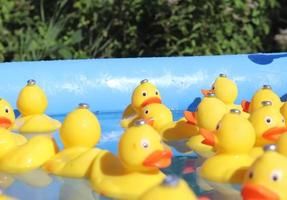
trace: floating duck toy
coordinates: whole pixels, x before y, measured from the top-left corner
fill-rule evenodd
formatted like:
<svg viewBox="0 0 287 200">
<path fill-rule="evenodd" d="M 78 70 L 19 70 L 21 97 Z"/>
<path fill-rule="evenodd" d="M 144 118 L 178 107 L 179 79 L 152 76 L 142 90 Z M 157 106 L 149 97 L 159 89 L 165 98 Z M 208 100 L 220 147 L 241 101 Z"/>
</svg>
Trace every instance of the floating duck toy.
<svg viewBox="0 0 287 200">
<path fill-rule="evenodd" d="M 14 113 L 12 107 L 8 102 L 1 98 L 0 103 L 0 159 L 0 171 L 10 173 L 20 173 L 30 171 L 39 167 L 42 165 L 55 154 L 55 149 L 54 142 L 45 136 L 40 136 L 33 138 L 29 141 L 22 135 L 13 133 L 9 130 L 12 126 L 15 119 Z"/>
<path fill-rule="evenodd" d="M 250 102 L 246 100 L 243 100 L 241 104 L 244 111 L 250 113 L 252 113 L 259 108 L 262 107 L 262 102 L 265 101 L 271 101 L 273 106 L 277 109 L 279 110 L 282 105 L 282 103 L 279 96 L 273 91 L 271 86 L 269 85 L 263 85 L 260 89 L 256 91 L 252 98 Z"/>
<path fill-rule="evenodd" d="M 158 131 L 161 136 L 163 141 L 170 146 L 174 147 L 178 151 L 182 153 L 191 153 L 191 148 L 187 147 L 185 143 L 191 136 L 198 135 L 198 126 L 188 123 L 186 119 L 182 118 L 177 121 L 173 121 L 173 116 L 171 111 L 163 104 L 149 104 L 142 109 L 139 116 L 152 126 Z"/>
<path fill-rule="evenodd" d="M 228 113 L 228 109 L 227 107 L 222 101 L 215 97 L 215 94 L 211 93 L 210 93 L 205 97 L 204 97 L 198 106 L 197 111 L 193 113 L 188 111 L 185 111 L 185 116 L 189 124 L 197 125 L 199 128 L 203 128 L 209 131 L 215 131 L 217 126 L 219 122 L 226 113 Z M 204 138 L 201 134 L 197 134 L 196 136 L 191 137 L 187 143 L 187 145 L 202 157 L 206 158 L 211 156 L 214 155 L 214 150 L 213 146 L 207 145 L 201 142 L 205 139 Z"/>
<path fill-rule="evenodd" d="M 201 134 L 205 137 L 203 143 L 216 147 L 216 154 L 212 157 L 208 158 L 201 167 L 200 172 L 200 176 L 207 180 L 215 182 L 224 183 L 240 183 L 243 179 L 246 169 L 251 165 L 254 160 L 249 154 L 255 143 L 255 134 L 254 129 L 251 123 L 245 118 L 240 114 L 240 110 L 232 109 L 229 113 L 224 116 L 218 125 L 215 132 L 208 131 L 204 129 L 200 129 Z"/>
<path fill-rule="evenodd" d="M 49 137 L 45 136 L 36 136 L 27 141 L 24 136 L 20 137 L 20 135 L 12 133 L 5 129 L 0 129 L 0 139 L 1 143 L 0 144 L 1 148 L 0 153 L 0 171 L 14 174 L 19 173 L 27 172 L 35 169 L 40 167 L 48 160 L 55 155 L 56 148 L 54 143 Z"/>
<path fill-rule="evenodd" d="M 62 142 L 64 146 L 64 149 L 47 162 L 43 167 L 47 172 L 57 175 L 61 176 L 81 178 L 89 175 L 89 171 L 92 164 L 94 160 L 101 150 L 93 147 L 98 143 L 101 135 L 101 128 L 97 118 L 88 108 L 89 108 L 88 104 L 81 103 L 77 109 L 67 115 L 60 130 L 60 137 Z"/>
<path fill-rule="evenodd" d="M 12 129 L 13 125 L 15 121 L 15 115 L 12 107 L 9 102 L 8 102 L 5 100 L 0 98 L 0 128 L 11 129 Z"/>
<path fill-rule="evenodd" d="M 273 104 L 271 101 L 263 101 L 261 105 L 263 106 L 254 111 L 250 116 L 250 121 L 254 127 L 256 135 L 256 146 L 258 147 L 262 147 L 267 144 L 277 143 L 276 142 L 281 134 L 287 133 L 287 129 L 285 126 L 285 120 L 284 118 L 279 111 Z"/>
<path fill-rule="evenodd" d="M 142 108 L 150 104 L 157 103 L 161 104 L 161 97 L 159 92 L 155 85 L 151 83 L 146 79 L 145 79 L 140 82 L 140 85 L 135 88 L 133 92 L 131 100 L 131 104 L 127 106 L 127 107 L 123 113 L 121 124 L 122 128 L 126 128 L 134 124 L 135 121 L 139 119 L 139 113 Z"/>
<path fill-rule="evenodd" d="M 149 104 L 142 109 L 139 115 L 140 117 L 141 118 L 145 120 L 151 125 L 159 132 L 162 137 L 163 141 L 173 141 L 178 140 L 187 139 L 196 134 L 198 134 L 198 130 L 197 126 L 194 125 L 186 122 L 188 121 L 184 118 L 181 118 L 181 119 L 177 121 L 173 121 L 173 116 L 171 111 L 163 104 Z"/>
<path fill-rule="evenodd" d="M 216 79 L 212 86 L 212 89 L 208 90 L 203 89 L 201 91 L 204 96 L 206 96 L 211 93 L 214 93 L 216 97 L 222 101 L 224 103 L 225 103 L 229 110 L 232 109 L 240 109 L 238 110 L 242 111 L 242 109 L 240 105 L 238 105 L 234 104 L 234 103 L 237 98 L 238 94 L 238 90 L 237 86 L 235 82 L 228 78 L 226 74 L 220 74 L 218 78 L 216 78 Z"/>
<path fill-rule="evenodd" d="M 168 175 L 163 181 L 162 183 L 155 187 L 149 190 L 143 195 L 138 199 L 141 200 L 153 200 L 157 199 L 174 200 L 179 200 L 177 199 L 184 200 L 196 200 L 197 198 L 193 191 L 189 188 L 188 184 L 183 180 L 174 175 Z"/>
<path fill-rule="evenodd" d="M 244 200 L 283 200 L 287 199 L 287 192 L 286 188 L 287 184 L 287 161 L 286 157 L 275 151 L 275 145 L 269 145 L 268 150 L 265 149 L 266 152 L 254 162 L 246 174 L 244 179 L 243 186 L 241 192 L 243 199 Z"/>
<path fill-rule="evenodd" d="M 22 133 L 50 133 L 56 131 L 61 125 L 60 121 L 55 120 L 44 114 L 48 104 L 47 98 L 43 90 L 37 85 L 35 81 L 31 79 L 27 81 L 27 85 L 20 91 L 17 102 L 17 106 L 19 111 L 20 111 L 21 115 L 20 117 L 16 119 L 15 124 L 13 128 L 14 131 Z"/>
<path fill-rule="evenodd" d="M 158 169 L 168 167 L 171 163 L 172 152 L 162 143 L 160 135 L 149 125 L 145 124 L 144 120 L 136 121 L 136 125 L 125 130 L 121 137 L 119 142 L 118 157 L 107 151 L 101 152 L 99 156 L 95 160 L 91 170 L 91 179 L 94 190 L 98 193 L 112 198 L 121 199 L 137 199 L 149 189 L 161 183 L 166 176 Z"/>
</svg>

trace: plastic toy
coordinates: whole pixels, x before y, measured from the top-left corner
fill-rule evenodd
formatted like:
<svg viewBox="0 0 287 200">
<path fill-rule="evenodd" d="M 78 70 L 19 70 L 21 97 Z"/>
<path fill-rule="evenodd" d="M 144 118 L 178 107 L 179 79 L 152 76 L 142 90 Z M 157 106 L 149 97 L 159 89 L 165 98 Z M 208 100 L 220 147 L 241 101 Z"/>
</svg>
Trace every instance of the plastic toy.
<svg viewBox="0 0 287 200">
<path fill-rule="evenodd" d="M 251 123 L 245 118 L 241 114 L 240 110 L 232 109 L 229 113 L 224 116 L 218 125 L 216 131 L 212 132 L 204 129 L 200 129 L 201 134 L 205 137 L 203 143 L 214 146 L 216 150 L 216 154 L 205 161 L 201 167 L 200 171 L 200 175 L 205 179 L 216 182 L 225 183 L 239 183 L 242 181 L 245 171 L 253 162 L 253 158 L 249 154 L 252 148 L 255 143 L 255 134 L 254 129 Z"/>
<path fill-rule="evenodd" d="M 256 91 L 252 98 L 250 102 L 246 100 L 243 100 L 241 104 L 244 111 L 250 113 L 252 113 L 259 108 L 262 107 L 262 102 L 265 101 L 271 101 L 273 106 L 277 109 L 279 110 L 282 105 L 282 103 L 279 96 L 273 91 L 271 86 L 269 85 L 263 85 L 260 89 Z"/>
<path fill-rule="evenodd" d="M 274 150 L 274 145 L 271 145 L 271 147 L 269 146 L 269 150 L 266 152 L 254 162 L 248 171 L 245 176 L 241 193 L 244 200 L 252 200 L 256 199 L 265 200 L 283 200 L 287 199 L 287 189 L 286 191 L 287 180 L 286 176 L 287 172 L 287 159 L 282 155 Z"/>
<path fill-rule="evenodd" d="M 238 90 L 237 86 L 235 82 L 228 78 L 226 74 L 220 74 L 218 78 L 216 78 L 216 79 L 212 86 L 212 89 L 208 90 L 201 90 L 203 95 L 206 96 L 211 93 L 214 93 L 216 97 L 226 104 L 226 105 L 229 110 L 232 109 L 240 109 L 238 110 L 242 111 L 242 109 L 240 105 L 238 105 L 234 104 L 235 101 L 238 95 Z"/>
<path fill-rule="evenodd" d="M 142 109 L 139 116 L 153 126 L 160 134 L 165 141 L 186 139 L 198 133 L 198 129 L 195 125 L 189 124 L 185 118 L 181 118 L 180 120 L 174 122 L 172 112 L 163 104 L 149 104 Z"/>
<path fill-rule="evenodd" d="M 21 138 L 19 134 L 15 137 L 16 134 L 10 132 L 4 129 L 0 129 L 0 139 L 1 143 L 0 160 L 0 171 L 11 173 L 21 173 L 33 170 L 40 167 L 55 154 L 56 148 L 54 143 L 49 137 L 45 136 L 36 136 L 32 138 L 27 142 L 25 138 Z"/>
<path fill-rule="evenodd" d="M 8 102 L 5 100 L 0 98 L 0 128 L 10 129 L 12 128 L 15 121 L 15 115 L 12 107 L 9 102 Z"/>
<path fill-rule="evenodd" d="M 101 153 L 95 160 L 91 170 L 91 180 L 93 188 L 96 192 L 112 198 L 121 199 L 137 199 L 145 192 L 149 189 L 161 183 L 165 176 L 159 169 L 167 167 L 171 164 L 172 153 L 166 146 L 162 144 L 160 135 L 149 125 L 145 124 L 143 120 L 136 122 L 136 126 L 131 127 L 125 130 L 120 139 L 119 144 L 119 155 L 118 157 L 107 151 Z"/>
<path fill-rule="evenodd" d="M 43 90 L 37 85 L 35 81 L 31 79 L 27 81 L 27 85 L 20 91 L 17 102 L 17 106 L 19 111 L 20 111 L 21 115 L 20 117 L 16 119 L 15 124 L 12 130 L 22 133 L 50 133 L 56 131 L 61 125 L 60 121 L 55 120 L 44 114 L 46 109 L 48 105 L 48 101 L 46 96 Z"/>
<path fill-rule="evenodd" d="M 177 199 L 184 200 L 197 200 L 196 196 L 185 181 L 181 179 L 174 175 L 168 175 L 163 181 L 161 184 L 149 190 L 143 195 L 138 199 L 141 200 L 154 200 L 158 199 L 173 200 L 179 200 Z"/>
<path fill-rule="evenodd" d="M 60 152 L 43 166 L 44 169 L 50 173 L 57 175 L 71 177 L 75 177 L 79 178 L 81 177 L 88 176 L 90 168 L 94 160 L 101 150 L 93 147 L 97 144 L 100 138 L 101 134 L 101 128 L 97 118 L 88 108 L 89 108 L 88 104 L 80 103 L 78 108 L 73 111 L 67 115 L 60 130 L 60 134 L 61 140 L 64 145 L 64 149 Z"/>
<path fill-rule="evenodd" d="M 190 111 L 185 111 L 185 116 L 188 122 L 192 124 L 196 125 L 200 128 L 203 128 L 210 131 L 215 131 L 217 126 L 219 122 L 222 118 L 228 111 L 227 107 L 222 101 L 215 97 L 216 96 L 212 93 L 208 93 L 206 97 L 205 96 L 199 105 L 198 104 L 197 112 L 193 113 L 189 112 Z M 191 137 L 187 143 L 188 146 L 201 156 L 206 158 L 211 156 L 214 155 L 214 150 L 212 146 L 204 144 L 201 142 L 205 139 L 204 138 L 201 134 L 198 134 L 198 135 Z"/>
<path fill-rule="evenodd" d="M 287 128 L 285 126 L 285 122 L 284 118 L 280 113 L 276 106 L 275 107 L 271 101 L 263 101 L 262 103 L 262 107 L 254 111 L 250 116 L 250 121 L 254 127 L 256 134 L 256 146 L 258 147 L 262 147 L 267 144 L 271 144 L 276 142 L 281 134 L 287 132 Z"/>
<path fill-rule="evenodd" d="M 284 102 L 280 109 L 280 111 L 283 116 L 285 120 L 285 125 L 287 128 L 287 120 L 286 122 L 287 118 L 287 102 Z"/>
<path fill-rule="evenodd" d="M 159 92 L 155 85 L 151 84 L 147 79 L 143 79 L 140 83 L 134 90 L 131 99 L 131 104 L 127 106 L 123 113 L 121 124 L 122 128 L 126 128 L 134 124 L 135 121 L 139 119 L 139 113 L 142 108 L 150 104 L 157 103 L 161 103 L 161 97 Z"/>
</svg>

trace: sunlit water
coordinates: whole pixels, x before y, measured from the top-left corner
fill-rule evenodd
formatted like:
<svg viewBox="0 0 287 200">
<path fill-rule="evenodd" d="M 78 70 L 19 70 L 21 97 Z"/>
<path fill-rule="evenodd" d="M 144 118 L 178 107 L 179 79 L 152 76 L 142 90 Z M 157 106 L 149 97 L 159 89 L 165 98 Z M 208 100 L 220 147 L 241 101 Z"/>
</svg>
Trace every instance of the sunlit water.
<svg viewBox="0 0 287 200">
<path fill-rule="evenodd" d="M 51 178 L 51 183 L 44 187 L 38 187 L 32 186 L 24 182 L 22 177 L 13 177 L 14 181 L 12 185 L 5 189 L 3 189 L 5 193 L 19 199 L 27 200 L 36 199 L 42 200 L 59 199 L 65 200 L 82 199 L 88 200 L 97 199 L 107 199 L 94 193 L 91 188 L 88 180 L 82 179 L 71 179 L 53 176 L 43 177 L 38 176 L 36 178 L 40 181 Z M 117 154 L 118 141 L 123 131 L 119 124 L 121 116 L 121 112 L 111 113 L 96 113 L 100 122 L 102 130 L 102 137 L 100 143 L 96 146 L 99 148 L 106 149 L 116 154 Z M 196 173 L 183 174 L 182 171 L 187 162 L 196 165 L 197 160 L 194 154 L 186 155 L 182 155 L 174 150 L 174 156 L 172 165 L 168 168 L 164 170 L 164 173 L 169 174 L 176 174 L 185 179 L 198 195 L 203 194 L 196 183 Z M 182 117 L 182 112 L 173 112 L 175 121 L 176 120 Z M 62 147 L 59 137 L 59 133 L 55 133 L 55 137 L 61 149 Z M 63 122 L 64 116 L 53 116 L 53 117 Z"/>
</svg>

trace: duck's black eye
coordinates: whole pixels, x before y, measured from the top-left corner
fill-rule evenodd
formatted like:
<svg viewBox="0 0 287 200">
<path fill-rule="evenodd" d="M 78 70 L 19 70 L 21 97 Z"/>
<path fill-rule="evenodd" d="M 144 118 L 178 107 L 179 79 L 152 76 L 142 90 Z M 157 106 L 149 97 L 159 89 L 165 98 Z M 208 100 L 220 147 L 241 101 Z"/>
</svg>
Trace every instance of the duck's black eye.
<svg viewBox="0 0 287 200">
<path fill-rule="evenodd" d="M 285 119 L 283 117 L 282 122 L 283 123 L 285 123 Z"/>
<path fill-rule="evenodd" d="M 147 96 L 147 92 L 143 91 L 145 92 L 142 92 L 143 97 L 144 96 Z"/>
<path fill-rule="evenodd" d="M 218 123 L 216 127 L 216 130 L 219 130 L 220 126 L 220 123 Z"/>
<path fill-rule="evenodd" d="M 253 177 L 253 172 L 249 172 L 248 176 L 251 180 Z"/>
<path fill-rule="evenodd" d="M 265 118 L 265 123 L 267 124 L 271 124 L 272 122 L 272 118 L 268 116 L 266 117 Z"/>
<path fill-rule="evenodd" d="M 5 110 L 6 113 L 9 113 L 9 109 L 7 107 Z"/>
<path fill-rule="evenodd" d="M 282 176 L 282 172 L 279 170 L 275 170 L 271 175 L 272 182 L 273 181 L 275 182 L 279 181 Z"/>
<path fill-rule="evenodd" d="M 145 110 L 145 114 L 148 114 L 150 112 L 147 110 Z"/>
<path fill-rule="evenodd" d="M 159 92 L 156 90 L 155 94 L 158 95 L 159 95 Z"/>
</svg>

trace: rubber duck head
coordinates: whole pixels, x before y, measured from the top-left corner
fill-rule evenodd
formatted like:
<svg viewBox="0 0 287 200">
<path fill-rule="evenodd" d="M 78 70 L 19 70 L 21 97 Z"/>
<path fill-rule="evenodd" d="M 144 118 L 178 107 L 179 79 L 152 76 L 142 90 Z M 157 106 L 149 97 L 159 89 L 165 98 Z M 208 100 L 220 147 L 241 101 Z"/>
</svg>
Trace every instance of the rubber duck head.
<svg viewBox="0 0 287 200">
<path fill-rule="evenodd" d="M 287 161 L 286 157 L 275 151 L 272 144 L 267 151 L 265 147 L 266 152 L 254 162 L 248 171 L 245 176 L 241 193 L 244 200 L 252 200 L 256 199 L 265 200 L 278 200 L 282 199 L 282 200 L 287 198 L 287 192 L 286 188 L 287 182 Z"/>
<path fill-rule="evenodd" d="M 15 115 L 12 107 L 9 102 L 8 102 L 5 100 L 0 98 L 0 126 L 1 128 L 10 129 L 12 128 L 15 121 Z"/>
<path fill-rule="evenodd" d="M 262 103 L 262 107 L 257 109 L 252 113 L 251 114 L 249 119 L 252 124 L 254 127 L 256 134 L 256 146 L 263 146 L 267 144 L 275 143 L 278 140 L 279 136 L 286 132 L 287 132 L 287 128 L 285 126 L 285 120 L 284 118 L 276 107 L 274 107 L 271 101 L 263 101 Z"/>
<path fill-rule="evenodd" d="M 95 146 L 98 142 L 100 138 L 101 134 L 101 128 L 97 118 L 89 109 L 89 105 L 85 103 L 81 103 L 75 110 L 71 112 L 66 116 L 60 129 L 60 137 L 62 142 L 64 146 L 64 148 L 77 147 L 82 147 L 91 148 Z"/>
<path fill-rule="evenodd" d="M 262 102 L 265 101 L 270 101 L 275 108 L 279 110 L 282 105 L 280 98 L 272 89 L 273 88 L 269 85 L 263 85 L 260 89 L 256 91 L 251 100 L 250 105 L 246 106 L 249 108 L 244 108 L 244 110 L 246 110 L 250 113 L 252 113 L 259 108 L 262 107 Z M 243 107 L 245 107 L 244 104 Z"/>
<path fill-rule="evenodd" d="M 141 196 L 140 200 L 153 200 L 157 199 L 176 200 L 178 199 L 183 200 L 197 200 L 196 196 L 192 190 L 191 190 L 186 182 L 178 177 L 174 175 L 167 175 L 166 177 L 161 184 L 149 190 L 143 195 Z"/>
<path fill-rule="evenodd" d="M 141 109 L 139 116 L 143 119 L 149 124 L 155 128 L 158 132 L 162 130 L 163 127 L 173 121 L 173 116 L 171 111 L 163 104 L 150 104 Z"/>
<path fill-rule="evenodd" d="M 246 118 L 241 115 L 241 111 L 236 109 L 231 109 L 229 113 L 225 114 L 221 120 L 218 124 L 216 130 L 212 132 L 205 129 L 200 129 L 200 133 L 202 134 L 205 139 L 202 143 L 209 145 L 214 146 L 217 152 L 222 153 L 249 153 L 255 143 L 255 134 L 254 129 L 251 123 Z"/>
<path fill-rule="evenodd" d="M 210 93 L 214 93 L 217 98 L 218 98 L 226 104 L 232 104 L 236 100 L 238 93 L 237 84 L 236 86 L 235 82 L 228 78 L 227 77 L 225 74 L 220 74 L 218 78 L 216 78 L 216 79 L 212 86 L 212 89 L 208 90 L 202 90 L 202 94 L 205 96 Z"/>
<path fill-rule="evenodd" d="M 45 111 L 48 105 L 48 101 L 44 91 L 37 85 L 35 80 L 31 79 L 27 81 L 27 85 L 21 90 L 18 96 L 17 103 L 18 110 L 19 110 L 22 116 L 25 116 L 39 114 L 43 114 Z"/>
<path fill-rule="evenodd" d="M 147 105 L 154 103 L 161 103 L 161 97 L 159 92 L 155 85 L 151 84 L 147 79 L 145 79 L 141 81 L 140 85 L 136 87 L 132 95 L 132 106 L 136 111 L 140 111 L 139 110 Z"/>
<path fill-rule="evenodd" d="M 184 113 L 185 117 L 189 123 L 196 125 L 201 128 L 208 129 L 206 130 L 212 131 L 216 130 L 217 125 L 222 118 L 228 111 L 227 107 L 222 101 L 215 97 L 216 96 L 212 93 L 208 93 L 206 97 L 204 97 L 198 106 L 197 111 L 194 113 L 186 112 Z"/>
<path fill-rule="evenodd" d="M 149 125 L 146 124 L 144 120 L 136 121 L 135 126 L 129 128 L 125 130 L 125 131 L 121 137 L 119 143 L 119 157 L 123 164 L 128 170 L 135 171 L 151 171 L 156 170 L 159 168 L 164 168 L 168 167 L 171 163 L 172 152 L 162 143 L 161 138 L 157 131 Z"/>
</svg>

